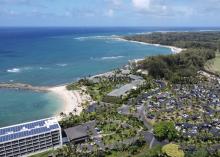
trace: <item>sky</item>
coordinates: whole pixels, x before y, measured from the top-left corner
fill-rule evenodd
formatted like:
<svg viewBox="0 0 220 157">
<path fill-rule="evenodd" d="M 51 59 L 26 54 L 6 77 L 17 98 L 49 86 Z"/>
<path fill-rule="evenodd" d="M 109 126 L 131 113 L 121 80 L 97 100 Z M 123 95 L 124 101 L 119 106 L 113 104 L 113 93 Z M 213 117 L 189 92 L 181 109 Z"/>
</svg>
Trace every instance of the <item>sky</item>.
<svg viewBox="0 0 220 157">
<path fill-rule="evenodd" d="M 0 0 L 0 26 L 162 26 L 203 26 L 208 27 L 213 26 L 220 26 L 220 0 Z"/>
</svg>

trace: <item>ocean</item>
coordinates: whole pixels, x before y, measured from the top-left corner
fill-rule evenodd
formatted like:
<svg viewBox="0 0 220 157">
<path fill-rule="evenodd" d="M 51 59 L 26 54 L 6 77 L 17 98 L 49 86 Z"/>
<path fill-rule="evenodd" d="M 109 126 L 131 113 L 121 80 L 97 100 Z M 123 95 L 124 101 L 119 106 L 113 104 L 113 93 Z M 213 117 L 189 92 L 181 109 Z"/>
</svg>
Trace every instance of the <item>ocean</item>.
<svg viewBox="0 0 220 157">
<path fill-rule="evenodd" d="M 124 35 L 128 35 L 153 32 L 162 31 L 194 31 L 215 30 L 219 30 L 219 28 L 182 28 L 140 27 L 105 27 L 89 27 L 59 28 L 55 27 L 27 28 L 28 27 L 18 28 L 12 27 L 6 28 L 0 28 L 0 82 L 12 82 L 25 83 L 38 86 L 52 86 L 72 82 L 84 77 L 108 71 L 122 66 L 128 63 L 128 60 L 161 54 L 170 54 L 171 50 L 167 48 L 158 47 L 123 41 L 117 39 L 117 36 Z M 52 116 L 58 113 L 62 105 L 60 100 L 50 93 L 38 93 L 30 91 L 17 90 L 1 89 L 0 92 L 0 126 L 4 126 L 13 124 Z"/>
</svg>

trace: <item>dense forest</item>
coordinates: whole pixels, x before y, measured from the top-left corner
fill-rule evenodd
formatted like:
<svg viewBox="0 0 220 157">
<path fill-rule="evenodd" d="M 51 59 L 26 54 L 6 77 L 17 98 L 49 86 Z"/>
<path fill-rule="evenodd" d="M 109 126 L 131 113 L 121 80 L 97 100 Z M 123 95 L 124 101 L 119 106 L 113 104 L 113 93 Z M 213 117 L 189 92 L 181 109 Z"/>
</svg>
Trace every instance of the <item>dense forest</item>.
<svg viewBox="0 0 220 157">
<path fill-rule="evenodd" d="M 213 32 L 209 31 L 211 32 L 177 32 L 157 33 L 153 33 L 142 35 L 129 36 L 123 37 L 124 39 L 129 40 L 139 41 L 148 43 L 166 45 L 170 45 L 182 48 L 200 48 L 216 50 L 216 49 L 220 49 L 220 32 Z"/>
<path fill-rule="evenodd" d="M 140 63 L 138 68 L 140 68 L 148 70 L 149 74 L 156 78 L 164 78 L 173 82 L 174 83 L 188 83 L 193 82 L 197 71 L 203 69 L 206 62 L 211 59 L 215 58 L 215 54 L 220 48 L 220 32 L 180 32 L 182 33 L 174 32 L 168 33 L 154 33 L 143 35 L 130 36 L 124 37 L 124 39 L 156 44 L 176 46 L 177 47 L 184 48 L 185 50 L 178 54 L 164 55 L 155 56 L 146 58 L 145 60 Z"/>
</svg>

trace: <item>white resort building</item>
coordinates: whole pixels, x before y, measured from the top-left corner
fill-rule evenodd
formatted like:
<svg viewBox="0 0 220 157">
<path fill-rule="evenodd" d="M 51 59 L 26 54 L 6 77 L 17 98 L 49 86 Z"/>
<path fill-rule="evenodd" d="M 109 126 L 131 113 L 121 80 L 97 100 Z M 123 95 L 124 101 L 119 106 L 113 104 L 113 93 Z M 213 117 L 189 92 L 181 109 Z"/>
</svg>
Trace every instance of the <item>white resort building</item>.
<svg viewBox="0 0 220 157">
<path fill-rule="evenodd" d="M 62 141 L 61 128 L 56 118 L 46 118 L 48 119 L 44 119 L 15 125 L 2 128 L 0 128 L 0 157 L 9 157 L 26 156 L 28 155 L 37 153 L 51 148 L 55 148 L 60 146 L 62 145 Z"/>
</svg>

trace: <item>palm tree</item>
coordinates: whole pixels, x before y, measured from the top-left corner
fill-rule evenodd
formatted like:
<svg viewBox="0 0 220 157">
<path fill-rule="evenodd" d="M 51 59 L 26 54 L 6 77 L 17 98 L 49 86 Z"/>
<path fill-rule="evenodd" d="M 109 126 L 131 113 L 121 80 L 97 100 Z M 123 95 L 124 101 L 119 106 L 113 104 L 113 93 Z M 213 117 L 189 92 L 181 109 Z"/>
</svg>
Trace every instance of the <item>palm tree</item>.
<svg viewBox="0 0 220 157">
<path fill-rule="evenodd" d="M 77 112 L 77 109 L 75 107 L 74 110 L 73 109 L 75 116 Z"/>
<path fill-rule="evenodd" d="M 63 147 L 62 151 L 62 155 L 65 157 L 75 157 L 75 153 L 76 155 L 75 151 L 74 153 L 70 145 L 67 145 Z"/>
<path fill-rule="evenodd" d="M 65 116 L 66 118 L 66 114 L 63 112 L 61 112 L 60 115 L 60 117 L 64 118 Z"/>
<path fill-rule="evenodd" d="M 73 117 L 73 113 L 71 112 L 69 112 L 69 116 L 72 117 Z"/>
</svg>

